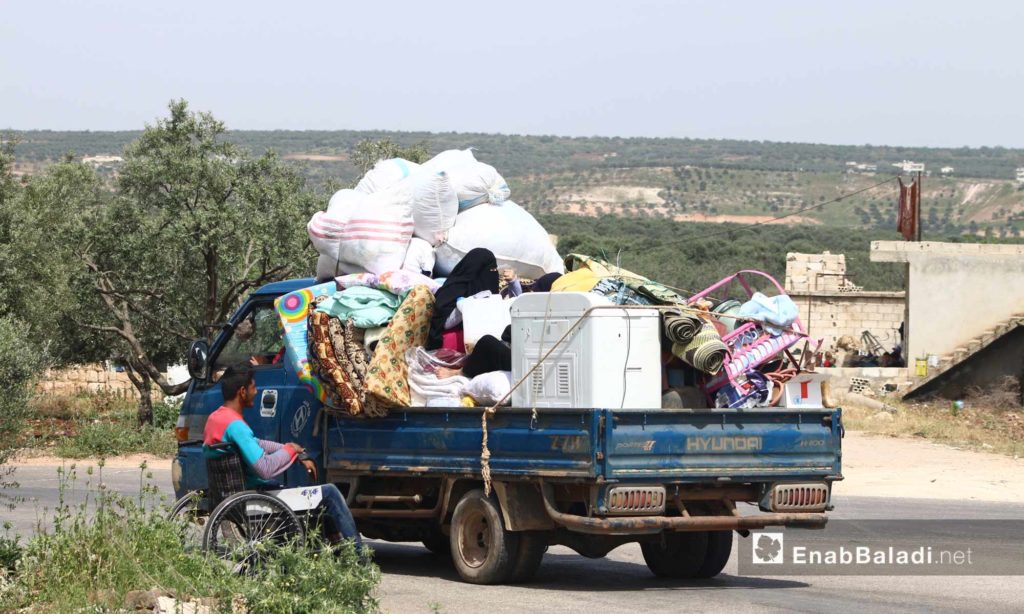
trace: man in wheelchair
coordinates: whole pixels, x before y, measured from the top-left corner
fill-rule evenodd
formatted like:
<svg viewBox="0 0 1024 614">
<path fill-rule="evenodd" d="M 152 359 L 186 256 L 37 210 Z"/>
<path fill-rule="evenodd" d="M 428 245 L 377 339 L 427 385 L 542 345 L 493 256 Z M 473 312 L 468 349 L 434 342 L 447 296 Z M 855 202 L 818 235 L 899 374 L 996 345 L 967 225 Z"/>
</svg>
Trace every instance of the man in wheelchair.
<svg viewBox="0 0 1024 614">
<path fill-rule="evenodd" d="M 242 416 L 243 410 L 254 405 L 257 392 L 251 365 L 238 363 L 227 368 L 221 378 L 220 383 L 225 401 L 223 405 L 210 415 L 205 425 L 203 454 L 207 459 L 237 451 L 244 467 L 245 485 L 247 489 L 260 489 L 279 488 L 271 479 L 283 473 L 297 460 L 303 464 L 314 480 L 316 476 L 315 465 L 304 453 L 302 446 L 293 442 L 283 444 L 257 438 Z M 352 539 L 355 543 L 357 550 L 362 551 L 362 541 L 350 511 L 338 488 L 332 484 L 324 484 L 320 486 L 322 493 L 322 504 L 329 520 L 326 537 L 331 544 L 338 544 L 344 539 Z M 224 443 L 231 443 L 234 450 L 225 449 Z"/>
</svg>

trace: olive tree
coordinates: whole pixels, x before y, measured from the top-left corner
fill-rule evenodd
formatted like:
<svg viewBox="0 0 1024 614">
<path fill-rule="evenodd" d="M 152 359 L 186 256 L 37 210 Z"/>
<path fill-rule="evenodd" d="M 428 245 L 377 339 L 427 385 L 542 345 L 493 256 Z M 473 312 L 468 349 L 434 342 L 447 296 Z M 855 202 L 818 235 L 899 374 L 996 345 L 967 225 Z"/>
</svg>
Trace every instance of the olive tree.
<svg viewBox="0 0 1024 614">
<path fill-rule="evenodd" d="M 421 142 L 405 147 L 395 143 L 388 138 L 378 140 L 364 139 L 358 142 L 353 149 L 350 158 L 361 174 L 371 169 L 377 161 L 394 158 L 402 158 L 409 161 L 419 163 L 427 161 L 430 157 L 429 151 L 426 142 Z"/>
<path fill-rule="evenodd" d="M 21 190 L 13 174 L 13 141 L 0 139 L 0 358 L 0 385 L 2 389 L 0 396 L 0 488 L 11 486 L 9 482 L 10 470 L 2 467 L 9 459 L 17 443 L 25 416 L 32 385 L 41 368 L 40 349 L 31 342 L 28 326 L 14 315 L 14 307 L 18 294 L 15 282 L 19 277 L 13 231 L 17 228 L 16 207 Z M 0 504 L 9 505 L 12 500 L 0 491 Z"/>
<path fill-rule="evenodd" d="M 304 225 L 320 201 L 304 189 L 304 181 L 269 151 L 256 157 L 230 141 L 225 125 L 208 113 L 191 112 L 184 100 L 170 103 L 168 116 L 145 128 L 143 134 L 126 148 L 109 204 L 97 212 L 71 249 L 88 286 L 78 324 L 111 343 L 112 353 L 121 359 L 140 396 L 139 422 L 152 422 L 151 395 L 154 385 L 167 395 L 183 393 L 188 383 L 170 384 L 161 372 L 167 364 L 183 360 L 190 340 L 201 337 L 211 338 L 251 289 L 273 281 L 310 272 L 316 255 L 309 247 Z"/>
</svg>

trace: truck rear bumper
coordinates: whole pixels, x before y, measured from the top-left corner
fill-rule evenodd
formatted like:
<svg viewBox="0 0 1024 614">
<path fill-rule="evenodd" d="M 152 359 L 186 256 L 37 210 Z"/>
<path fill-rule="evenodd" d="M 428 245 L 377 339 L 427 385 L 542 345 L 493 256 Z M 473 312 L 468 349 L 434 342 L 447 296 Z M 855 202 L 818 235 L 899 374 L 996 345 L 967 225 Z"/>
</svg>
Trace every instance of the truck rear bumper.
<svg viewBox="0 0 1024 614">
<path fill-rule="evenodd" d="M 733 506 L 734 515 L 710 516 L 631 516 L 600 518 L 583 516 L 561 512 L 556 507 L 551 487 L 543 483 L 541 490 L 544 505 L 547 513 L 554 522 L 572 531 L 596 534 L 621 534 L 656 533 L 664 530 L 677 531 L 707 531 L 760 529 L 772 526 L 784 526 L 815 529 L 823 528 L 827 522 L 826 513 L 774 513 L 740 516 Z"/>
</svg>

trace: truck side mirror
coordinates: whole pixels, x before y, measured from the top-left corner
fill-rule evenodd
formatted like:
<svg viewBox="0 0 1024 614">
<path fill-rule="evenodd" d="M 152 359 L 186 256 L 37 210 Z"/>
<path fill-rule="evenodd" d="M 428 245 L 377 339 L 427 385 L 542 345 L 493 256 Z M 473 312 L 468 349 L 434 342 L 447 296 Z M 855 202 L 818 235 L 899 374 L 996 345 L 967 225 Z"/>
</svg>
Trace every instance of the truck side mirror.
<svg viewBox="0 0 1024 614">
<path fill-rule="evenodd" d="M 190 377 L 198 381 L 206 380 L 207 374 L 207 363 L 209 351 L 209 344 L 204 340 L 200 339 L 194 341 L 189 349 L 187 360 L 187 366 Z"/>
</svg>

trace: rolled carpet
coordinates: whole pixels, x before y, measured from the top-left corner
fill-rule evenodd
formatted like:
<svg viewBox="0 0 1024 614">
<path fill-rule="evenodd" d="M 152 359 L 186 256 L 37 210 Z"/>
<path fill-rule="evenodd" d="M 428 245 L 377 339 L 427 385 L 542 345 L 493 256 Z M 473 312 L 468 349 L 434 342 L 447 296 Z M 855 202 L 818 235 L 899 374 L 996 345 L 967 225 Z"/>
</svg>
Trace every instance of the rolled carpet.
<svg viewBox="0 0 1024 614">
<path fill-rule="evenodd" d="M 727 353 L 727 346 L 723 343 L 719 334 L 711 322 L 703 322 L 699 331 L 687 344 L 673 343 L 672 353 L 688 364 L 701 371 L 711 375 L 717 374 L 721 369 Z"/>
<path fill-rule="evenodd" d="M 663 319 L 664 333 L 667 338 L 674 343 L 687 344 L 695 337 L 702 327 L 702 320 L 694 315 L 675 313 L 670 312 L 665 314 Z"/>
</svg>

